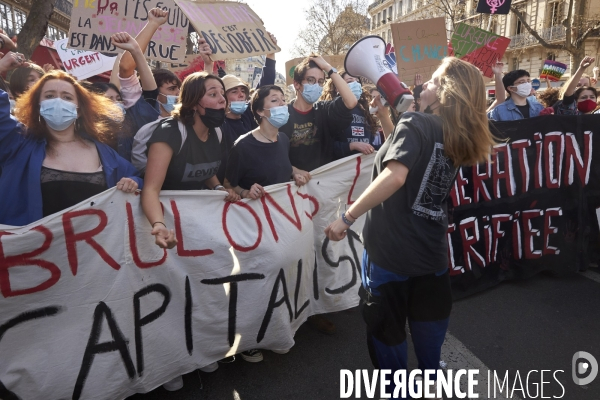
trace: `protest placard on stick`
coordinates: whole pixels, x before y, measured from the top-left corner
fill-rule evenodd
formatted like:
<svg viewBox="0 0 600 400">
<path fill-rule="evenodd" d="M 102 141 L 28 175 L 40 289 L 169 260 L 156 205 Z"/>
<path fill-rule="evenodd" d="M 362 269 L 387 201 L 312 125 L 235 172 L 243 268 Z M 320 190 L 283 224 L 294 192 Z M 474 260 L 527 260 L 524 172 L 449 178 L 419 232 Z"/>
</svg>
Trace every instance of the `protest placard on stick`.
<svg viewBox="0 0 600 400">
<path fill-rule="evenodd" d="M 80 50 L 76 50 L 67 48 L 67 38 L 55 41 L 55 47 L 66 71 L 74 76 L 79 80 L 83 80 L 95 75 L 111 70 L 117 57 L 107 57 L 97 52 L 92 52 Z"/>
<path fill-rule="evenodd" d="M 392 23 L 391 28 L 396 57 L 398 74 L 401 81 L 412 82 L 415 74 L 417 73 L 421 74 L 424 82 L 428 80 L 439 65 L 441 61 L 448 53 L 446 29 L 444 17 L 393 24 Z"/>
<path fill-rule="evenodd" d="M 135 37 L 147 23 L 149 10 L 156 6 L 169 11 L 167 23 L 158 28 L 147 48 L 146 55 L 148 59 L 172 63 L 184 61 L 186 52 L 186 42 L 188 31 L 189 21 L 173 0 L 150 0 L 138 1 L 124 0 L 74 0 L 67 48 L 96 52 L 121 53 L 122 51 L 113 45 L 110 38 L 113 33 L 126 32 Z"/>
<path fill-rule="evenodd" d="M 212 58 L 220 60 L 242 58 L 258 55 L 273 53 L 282 51 L 273 41 L 264 27 L 262 21 L 247 4 L 232 2 L 196 2 L 188 0 L 174 0 L 189 20 L 198 33 L 205 39 L 211 48 L 213 54 Z"/>
<path fill-rule="evenodd" d="M 293 84 L 293 79 L 294 73 L 296 66 L 305 58 L 301 57 L 299 58 L 295 58 L 286 62 L 285 64 L 286 76 L 286 85 L 290 85 Z M 323 59 L 329 63 L 333 67 L 337 69 L 341 69 L 345 67 L 344 66 L 345 55 L 332 55 L 334 56 L 322 55 Z"/>
<path fill-rule="evenodd" d="M 567 65 L 563 63 L 552 60 L 545 60 L 540 77 L 540 79 L 547 79 L 554 82 L 559 81 L 562 76 L 567 70 Z"/>
<path fill-rule="evenodd" d="M 451 39 L 451 54 L 478 67 L 483 73 L 483 75 L 489 78 L 493 77 L 492 66 L 499 60 L 501 60 L 511 40 L 505 37 L 462 23 L 459 23 L 456 27 Z"/>
</svg>

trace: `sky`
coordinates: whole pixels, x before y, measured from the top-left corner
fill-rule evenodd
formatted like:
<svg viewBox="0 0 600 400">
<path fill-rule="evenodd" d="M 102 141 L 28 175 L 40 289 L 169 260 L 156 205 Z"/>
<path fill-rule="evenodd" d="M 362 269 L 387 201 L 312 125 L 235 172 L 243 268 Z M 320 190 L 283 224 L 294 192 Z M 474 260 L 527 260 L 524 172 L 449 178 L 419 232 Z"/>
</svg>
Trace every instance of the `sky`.
<svg viewBox="0 0 600 400">
<path fill-rule="evenodd" d="M 298 32 L 305 27 L 304 9 L 308 7 L 309 2 L 300 2 L 289 0 L 244 0 L 263 21 L 266 29 L 277 37 L 278 44 L 282 51 L 276 54 L 276 70 L 285 76 L 285 62 L 293 58 L 292 53 L 293 46 Z M 301 3 L 301 9 L 297 9 Z"/>
</svg>

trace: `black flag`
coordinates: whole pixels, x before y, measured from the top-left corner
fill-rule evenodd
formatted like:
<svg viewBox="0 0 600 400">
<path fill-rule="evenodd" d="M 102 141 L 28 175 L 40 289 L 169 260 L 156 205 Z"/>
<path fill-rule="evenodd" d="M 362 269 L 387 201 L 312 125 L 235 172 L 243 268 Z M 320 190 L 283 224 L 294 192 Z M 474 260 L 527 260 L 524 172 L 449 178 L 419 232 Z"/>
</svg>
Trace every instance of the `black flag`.
<svg viewBox="0 0 600 400">
<path fill-rule="evenodd" d="M 478 0 L 477 13 L 496 14 L 508 14 L 510 10 L 511 0 Z"/>
</svg>

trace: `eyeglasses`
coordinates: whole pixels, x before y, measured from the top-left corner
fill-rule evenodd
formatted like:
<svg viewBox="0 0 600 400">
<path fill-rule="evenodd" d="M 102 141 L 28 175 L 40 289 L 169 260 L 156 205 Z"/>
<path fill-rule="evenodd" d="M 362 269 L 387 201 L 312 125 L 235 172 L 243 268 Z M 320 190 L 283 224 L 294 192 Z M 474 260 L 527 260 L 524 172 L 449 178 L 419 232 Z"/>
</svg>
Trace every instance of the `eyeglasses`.
<svg viewBox="0 0 600 400">
<path fill-rule="evenodd" d="M 325 80 L 323 79 L 319 79 L 318 81 L 313 77 L 309 77 L 304 80 L 308 81 L 306 82 L 312 85 L 318 83 L 319 86 L 324 86 Z"/>
</svg>

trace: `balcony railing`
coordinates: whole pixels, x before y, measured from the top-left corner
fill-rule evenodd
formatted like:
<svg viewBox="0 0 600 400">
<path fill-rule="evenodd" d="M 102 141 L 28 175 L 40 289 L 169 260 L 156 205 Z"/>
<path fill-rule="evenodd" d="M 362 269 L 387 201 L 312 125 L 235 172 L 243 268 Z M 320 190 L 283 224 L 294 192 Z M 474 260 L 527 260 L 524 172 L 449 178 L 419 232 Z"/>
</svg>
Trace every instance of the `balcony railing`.
<svg viewBox="0 0 600 400">
<path fill-rule="evenodd" d="M 546 28 L 538 32 L 541 38 L 548 42 L 553 42 L 557 41 L 564 40 L 566 35 L 566 28 L 561 25 Z M 521 34 L 515 35 L 511 37 L 511 41 L 508 48 L 511 49 L 521 48 L 538 44 L 538 40 L 534 37 L 528 32 L 526 32 Z"/>
</svg>

